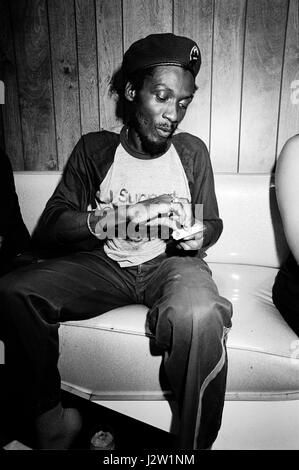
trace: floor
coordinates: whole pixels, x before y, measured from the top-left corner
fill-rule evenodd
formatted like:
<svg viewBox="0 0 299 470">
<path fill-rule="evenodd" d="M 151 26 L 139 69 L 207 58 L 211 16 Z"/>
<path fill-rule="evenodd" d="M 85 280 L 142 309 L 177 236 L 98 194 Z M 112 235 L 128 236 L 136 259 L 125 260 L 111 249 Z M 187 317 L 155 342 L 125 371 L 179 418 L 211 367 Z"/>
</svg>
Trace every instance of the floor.
<svg viewBox="0 0 299 470">
<path fill-rule="evenodd" d="M 72 447 L 72 450 L 85 450 L 90 448 L 90 440 L 96 427 L 100 425 L 105 425 L 110 427 L 114 430 L 115 442 L 115 450 L 121 451 L 131 449 L 137 451 L 145 451 L 150 449 L 163 450 L 169 450 L 173 449 L 174 443 L 174 437 L 168 433 L 146 424 L 103 407 L 95 404 L 66 392 L 62 392 L 62 403 L 64 407 L 74 407 L 78 409 L 82 415 L 83 423 L 82 428 Z M 34 430 L 21 426 L 17 433 L 12 430 L 7 434 L 0 437 L 1 443 L 1 447 L 11 441 L 16 439 L 26 445 L 34 449 L 35 447 Z"/>
</svg>

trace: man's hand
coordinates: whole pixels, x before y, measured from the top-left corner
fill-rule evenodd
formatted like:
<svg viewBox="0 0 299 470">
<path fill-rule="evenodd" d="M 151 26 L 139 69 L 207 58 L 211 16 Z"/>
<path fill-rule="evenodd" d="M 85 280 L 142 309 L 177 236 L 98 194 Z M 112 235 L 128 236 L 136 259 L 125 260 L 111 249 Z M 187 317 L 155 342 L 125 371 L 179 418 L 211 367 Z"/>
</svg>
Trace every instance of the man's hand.
<svg viewBox="0 0 299 470">
<path fill-rule="evenodd" d="M 198 250 L 202 247 L 204 238 L 204 232 L 206 228 L 203 224 L 203 230 L 185 238 L 177 244 L 178 247 L 185 250 Z"/>
<path fill-rule="evenodd" d="M 175 198 L 169 194 L 165 194 L 160 196 L 142 201 L 128 207 L 128 216 L 130 221 L 134 224 L 143 224 L 149 226 L 165 225 L 174 230 L 181 225 L 187 228 L 191 226 L 192 214 L 191 205 L 186 198 Z"/>
</svg>

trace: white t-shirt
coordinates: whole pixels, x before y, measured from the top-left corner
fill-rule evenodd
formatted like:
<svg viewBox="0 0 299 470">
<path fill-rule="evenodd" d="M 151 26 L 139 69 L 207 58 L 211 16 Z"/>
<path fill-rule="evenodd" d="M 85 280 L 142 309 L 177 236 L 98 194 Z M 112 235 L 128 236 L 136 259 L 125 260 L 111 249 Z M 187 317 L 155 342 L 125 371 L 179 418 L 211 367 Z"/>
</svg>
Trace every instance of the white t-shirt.
<svg viewBox="0 0 299 470">
<path fill-rule="evenodd" d="M 97 206 L 102 209 L 106 207 L 135 204 L 140 201 L 153 198 L 165 194 L 170 194 L 180 198 L 185 198 L 191 201 L 191 197 L 187 178 L 180 159 L 173 145 L 170 146 L 166 153 L 159 157 L 151 159 L 140 159 L 129 154 L 121 144 L 116 149 L 114 161 L 102 183 L 98 195 L 100 201 Z M 105 239 L 104 250 L 108 256 L 119 263 L 123 267 L 139 265 L 165 252 L 167 242 L 160 238 L 143 239 L 136 241 L 121 238 Z"/>
</svg>

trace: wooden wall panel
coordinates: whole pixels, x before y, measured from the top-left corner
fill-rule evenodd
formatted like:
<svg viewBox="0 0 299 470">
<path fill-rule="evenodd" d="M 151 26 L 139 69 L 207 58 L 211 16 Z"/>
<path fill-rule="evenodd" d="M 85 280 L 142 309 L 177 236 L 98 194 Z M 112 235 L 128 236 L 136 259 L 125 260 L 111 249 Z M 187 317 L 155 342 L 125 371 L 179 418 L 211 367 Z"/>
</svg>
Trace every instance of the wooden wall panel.
<svg viewBox="0 0 299 470">
<path fill-rule="evenodd" d="M 78 79 L 78 69 L 76 43 L 76 33 L 74 4 L 73 0 L 48 0 L 48 5 L 51 47 L 55 113 L 57 138 L 57 146 L 59 169 L 62 169 L 65 163 L 78 140 L 81 134 L 79 98 Z"/>
<path fill-rule="evenodd" d="M 247 10 L 243 95 L 241 120 L 240 153 L 240 172 L 266 173 L 270 172 L 275 161 L 276 141 L 281 77 L 286 23 L 288 4 L 288 0 L 249 0 Z"/>
<path fill-rule="evenodd" d="M 111 129 L 120 128 L 119 109 L 115 96 L 110 96 L 109 87 L 113 73 L 120 67 L 124 52 L 134 41 L 151 33 L 170 32 L 191 37 L 199 44 L 202 56 L 202 66 L 197 78 L 198 91 L 180 127 L 202 138 L 210 149 L 214 170 L 218 172 L 243 172 L 266 173 L 272 170 L 276 155 L 286 140 L 299 130 L 299 83 L 298 60 L 299 49 L 298 0 L 26 0 L 0 0 L 0 77 L 6 84 L 6 104 L 2 105 L 4 134 L 6 149 L 15 170 L 49 170 L 62 169 L 80 135 L 100 128 Z M 0 118 L 0 144 L 2 139 Z"/>
<path fill-rule="evenodd" d="M 98 87 L 97 52 L 96 23 L 95 6 L 94 0 L 75 0 L 76 10 L 77 43 L 78 47 L 79 90 L 80 96 L 81 130 L 83 134 L 90 132 L 99 130 L 99 110 Z"/>
<path fill-rule="evenodd" d="M 6 152 L 10 159 L 15 170 L 24 170 L 24 166 L 21 122 L 19 110 L 19 96 L 17 76 L 17 71 L 15 59 L 14 43 L 13 32 L 11 28 L 11 22 L 8 4 L 8 0 L 4 0 L 0 2 L 0 55 L 1 62 L 0 78 L 5 84 L 5 105 L 2 105 L 5 137 L 5 146 Z"/>
<path fill-rule="evenodd" d="M 211 134 L 211 155 L 214 171 L 225 172 L 237 172 L 238 164 L 239 133 L 242 71 L 245 24 L 245 14 L 246 0 L 216 0 L 215 7 L 214 23 L 213 62 L 216 66 L 213 66 L 212 89 Z"/>
<path fill-rule="evenodd" d="M 24 165 L 24 170 L 33 170 L 37 168 L 43 170 L 57 169 L 56 142 L 53 107 L 52 82 L 50 64 L 50 54 L 46 0 L 19 0 L 11 2 L 11 7 L 15 44 L 21 117 L 23 137 Z"/>
<path fill-rule="evenodd" d="M 299 133 L 299 4 L 298 0 L 290 0 L 290 5 L 288 19 L 286 42 L 284 62 L 282 87 L 281 106 L 279 125 L 278 143 L 277 154 L 278 155 L 287 139 L 294 135 Z"/>
<path fill-rule="evenodd" d="M 188 1 L 174 0 L 174 33 L 176 34 L 190 37 L 197 42 L 201 52 L 202 60 L 202 65 L 196 80 L 198 90 L 191 105 L 189 107 L 186 116 L 180 126 L 181 127 L 199 137 L 210 147 L 210 118 L 211 94 L 212 47 L 213 27 L 213 0 L 188 0 Z"/>
<path fill-rule="evenodd" d="M 117 113 L 117 100 L 115 96 L 110 94 L 110 84 L 113 74 L 121 65 L 123 53 L 122 30 L 122 5 L 121 0 L 96 0 L 97 41 L 98 49 L 99 98 L 100 102 L 100 128 L 113 129 L 121 125 L 121 121 L 116 117 Z"/>
<path fill-rule="evenodd" d="M 172 32 L 172 0 L 123 0 L 124 32 L 124 51 L 135 41 L 150 34 L 155 33 Z"/>
</svg>

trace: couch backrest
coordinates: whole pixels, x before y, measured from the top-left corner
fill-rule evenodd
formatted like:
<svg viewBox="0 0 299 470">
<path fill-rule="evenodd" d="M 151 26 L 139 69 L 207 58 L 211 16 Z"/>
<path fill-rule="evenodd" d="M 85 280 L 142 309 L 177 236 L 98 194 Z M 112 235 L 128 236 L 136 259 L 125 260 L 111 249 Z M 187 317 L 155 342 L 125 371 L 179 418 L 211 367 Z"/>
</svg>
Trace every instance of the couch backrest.
<svg viewBox="0 0 299 470">
<path fill-rule="evenodd" d="M 216 174 L 215 183 L 220 215 L 224 224 L 224 230 L 218 242 L 208 250 L 207 261 L 212 262 L 235 263 L 279 267 L 286 257 L 288 250 L 284 234 L 276 199 L 273 177 L 267 174 Z"/>
<path fill-rule="evenodd" d="M 207 261 L 212 262 L 251 264 L 266 266 L 278 267 L 286 255 L 287 249 L 275 197 L 275 190 L 270 175 L 247 175 L 215 174 L 215 180 L 216 190 L 220 214 L 224 223 L 224 231 L 219 240 L 208 252 Z M 57 172 L 32 172 L 15 172 L 15 182 L 24 221 L 31 233 L 47 201 L 59 180 L 61 173 Z"/>
</svg>

